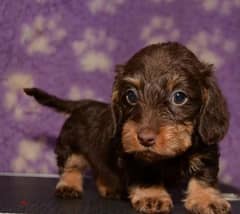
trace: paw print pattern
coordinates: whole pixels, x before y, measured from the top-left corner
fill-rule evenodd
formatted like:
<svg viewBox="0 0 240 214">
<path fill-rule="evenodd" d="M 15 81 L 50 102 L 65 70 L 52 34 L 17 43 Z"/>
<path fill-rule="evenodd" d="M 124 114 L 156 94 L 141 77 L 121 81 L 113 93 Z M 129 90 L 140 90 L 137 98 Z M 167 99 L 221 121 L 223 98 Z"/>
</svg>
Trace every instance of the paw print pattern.
<svg viewBox="0 0 240 214">
<path fill-rule="evenodd" d="M 203 31 L 202 31 L 193 36 L 190 40 L 187 45 L 197 56 L 199 56 L 202 61 L 214 64 L 217 68 L 221 67 L 224 63 L 224 58 L 221 56 L 224 54 L 233 54 L 236 49 L 236 44 L 235 42 L 231 40 L 225 39 L 221 32 L 217 29 L 216 29 L 211 33 Z M 219 52 L 214 50 L 219 49 Z"/>
<path fill-rule="evenodd" d="M 221 14 L 226 15 L 230 15 L 232 10 L 236 8 L 240 8 L 240 0 L 195 0 L 199 2 L 200 2 L 205 11 L 209 12 L 211 11 L 215 11 L 220 13 Z"/>
<path fill-rule="evenodd" d="M 17 149 L 17 156 L 13 159 L 11 163 L 11 167 L 14 172 L 34 173 L 38 172 L 43 173 L 49 173 L 51 170 L 56 168 L 56 163 L 54 155 L 52 151 L 47 150 L 47 148 L 45 140 L 43 139 L 34 140 L 30 139 L 22 139 L 19 143 Z"/>
<path fill-rule="evenodd" d="M 72 47 L 76 57 L 79 63 L 80 68 L 84 71 L 88 72 L 92 72 L 98 70 L 103 72 L 107 72 L 111 69 L 113 65 L 113 61 L 111 57 L 111 53 L 116 49 L 116 40 L 108 36 L 104 30 L 97 30 L 92 28 L 88 28 L 84 31 L 83 36 L 82 40 L 77 40 L 72 43 Z"/>
<path fill-rule="evenodd" d="M 41 15 L 37 15 L 31 24 L 23 24 L 20 39 L 21 44 L 26 47 L 26 52 L 30 55 L 37 54 L 35 53 L 46 54 L 51 54 L 55 52 L 56 50 L 55 45 L 60 44 L 60 43 L 66 36 L 66 32 L 64 28 L 60 27 L 59 26 L 60 17 L 59 16 L 55 16 L 51 18 L 47 19 Z"/>
<path fill-rule="evenodd" d="M 100 12 L 103 12 L 112 15 L 116 13 L 118 7 L 123 4 L 125 0 L 110 0 L 112 1 L 104 0 L 89 0 L 87 4 L 89 10 L 92 14 L 96 14 Z"/>
<path fill-rule="evenodd" d="M 39 108 L 37 104 L 31 99 L 27 98 L 23 92 L 23 88 L 28 87 L 32 87 L 34 86 L 34 82 L 32 76 L 28 74 L 21 72 L 12 72 L 6 79 L 3 83 L 3 86 L 4 84 L 6 90 L 4 96 L 4 100 L 3 104 L 6 110 L 7 110 L 12 113 L 15 120 L 19 121 L 23 120 L 26 115 L 30 113 L 35 113 L 39 111 Z"/>
<path fill-rule="evenodd" d="M 86 99 L 96 99 L 96 96 L 94 91 L 93 90 L 89 88 L 84 90 L 80 90 L 78 86 L 74 85 L 72 85 L 69 91 L 68 95 L 69 99 L 73 100 Z"/>
<path fill-rule="evenodd" d="M 176 27 L 175 25 L 172 17 L 158 16 L 156 16 L 151 19 L 149 24 L 143 27 L 142 31 L 140 35 L 140 39 L 144 41 L 146 44 L 150 44 L 163 42 L 170 41 L 174 41 L 178 40 L 180 36 L 180 32 Z"/>
</svg>

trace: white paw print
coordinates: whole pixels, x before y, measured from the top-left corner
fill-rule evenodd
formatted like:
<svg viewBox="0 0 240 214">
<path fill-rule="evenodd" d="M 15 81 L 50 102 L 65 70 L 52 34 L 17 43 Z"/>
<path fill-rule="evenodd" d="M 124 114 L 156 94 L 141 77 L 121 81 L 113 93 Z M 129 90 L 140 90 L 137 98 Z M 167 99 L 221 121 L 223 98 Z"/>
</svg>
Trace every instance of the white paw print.
<svg viewBox="0 0 240 214">
<path fill-rule="evenodd" d="M 91 28 L 87 28 L 84 32 L 81 40 L 77 40 L 72 43 L 72 47 L 81 69 L 87 72 L 92 72 L 98 70 L 103 72 L 107 72 L 108 71 L 112 68 L 113 64 L 112 57 L 111 59 L 111 54 L 116 48 L 116 40 L 108 36 L 104 30 L 98 30 Z"/>
<path fill-rule="evenodd" d="M 18 121 L 23 120 L 26 115 L 30 113 L 35 113 L 39 111 L 39 108 L 35 101 L 34 101 L 28 97 L 23 93 L 23 88 L 28 87 L 32 87 L 34 86 L 34 82 L 32 76 L 28 74 L 21 72 L 12 72 L 9 76 L 8 75 L 3 83 L 5 87 L 6 91 L 4 95 L 3 106 L 9 111 L 13 113 L 13 117 Z"/>
<path fill-rule="evenodd" d="M 231 11 L 236 8 L 239 8 L 240 6 L 240 0 L 194 0 L 200 2 L 205 10 L 206 11 L 216 11 L 222 14 L 227 15 L 231 14 Z"/>
<path fill-rule="evenodd" d="M 224 58 L 219 54 L 233 54 L 236 49 L 236 43 L 233 41 L 229 39 L 225 39 L 221 32 L 217 29 L 216 29 L 211 33 L 203 31 L 202 31 L 193 36 L 187 44 L 188 47 L 203 61 L 209 63 L 214 64 L 214 66 L 218 68 L 222 66 L 224 63 Z M 217 53 L 216 49 L 218 49 Z"/>
<path fill-rule="evenodd" d="M 76 85 L 72 85 L 69 91 L 68 95 L 69 99 L 73 100 L 88 99 L 96 99 L 96 96 L 94 91 L 93 90 L 89 88 L 84 90 L 79 90 L 81 89 L 77 86 Z"/>
<path fill-rule="evenodd" d="M 110 0 L 112 1 L 106 0 L 88 0 L 87 3 L 88 8 L 92 14 L 97 14 L 99 12 L 104 12 L 108 14 L 115 14 L 118 7 L 123 4 L 125 0 Z"/>
<path fill-rule="evenodd" d="M 48 173 L 51 171 L 50 169 L 56 168 L 56 162 L 54 153 L 52 151 L 48 151 L 46 144 L 46 142 L 44 139 L 34 140 L 28 139 L 24 139 L 19 142 L 17 150 L 17 155 L 15 159 L 11 162 L 11 167 L 14 172 L 22 172 L 33 173 L 37 172 L 44 173 Z"/>
<path fill-rule="evenodd" d="M 147 44 L 159 43 L 169 41 L 174 41 L 178 40 L 180 36 L 180 32 L 176 27 L 172 18 L 173 17 L 163 16 L 156 16 L 152 18 L 149 24 L 143 27 L 140 37 L 141 39 L 142 40 Z"/>
<path fill-rule="evenodd" d="M 29 55 L 32 55 L 36 53 L 47 54 L 51 54 L 55 52 L 56 50 L 55 46 L 56 44 L 60 44 L 62 40 L 66 37 L 66 30 L 59 26 L 60 17 L 59 16 L 55 16 L 51 18 L 47 19 L 41 15 L 37 15 L 39 16 L 36 16 L 31 24 L 23 24 L 22 28 L 20 41 L 22 45 L 26 46 L 26 50 Z"/>
</svg>

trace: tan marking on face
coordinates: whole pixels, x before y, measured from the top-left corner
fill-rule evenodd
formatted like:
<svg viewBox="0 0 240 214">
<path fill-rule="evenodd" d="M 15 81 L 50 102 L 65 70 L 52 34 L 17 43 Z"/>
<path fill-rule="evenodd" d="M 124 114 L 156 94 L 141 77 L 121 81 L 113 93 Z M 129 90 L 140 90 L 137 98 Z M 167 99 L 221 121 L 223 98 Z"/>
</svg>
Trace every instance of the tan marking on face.
<svg viewBox="0 0 240 214">
<path fill-rule="evenodd" d="M 174 73 L 171 77 L 171 79 L 169 79 L 167 83 L 167 87 L 168 91 L 171 91 L 169 92 L 173 91 L 173 90 L 176 85 L 180 80 L 179 75 L 175 74 Z"/>
<path fill-rule="evenodd" d="M 169 213 L 173 207 L 173 203 L 171 197 L 163 186 L 139 187 L 141 186 L 133 186 L 128 189 L 129 194 L 129 197 L 132 205 L 137 211 L 147 213 Z"/>
<path fill-rule="evenodd" d="M 144 147 L 138 142 L 137 135 L 137 123 L 133 121 L 128 121 L 123 125 L 122 134 L 122 143 L 124 151 L 127 153 L 135 152 L 144 151 Z"/>
<path fill-rule="evenodd" d="M 156 143 L 152 147 L 146 148 L 139 143 L 137 136 L 138 124 L 133 121 L 128 121 L 123 125 L 122 138 L 122 142 L 123 148 L 126 153 L 131 153 L 136 152 L 140 154 L 139 152 L 143 152 L 150 151 L 155 154 L 164 157 L 173 157 L 186 151 L 192 144 L 191 140 L 191 136 L 193 129 L 192 124 L 180 125 L 167 125 L 160 128 L 156 139 Z M 151 158 L 151 155 L 148 157 L 146 152 L 145 156 L 146 158 Z"/>
<path fill-rule="evenodd" d="M 202 181 L 200 181 L 195 178 L 192 178 L 188 184 L 187 195 L 184 205 L 187 210 L 196 213 L 210 214 L 217 213 L 229 213 L 228 210 L 230 210 L 230 204 L 223 198 L 218 190 L 210 186 L 209 186 Z"/>
<path fill-rule="evenodd" d="M 172 157 L 176 155 L 180 154 L 184 152 L 190 147 L 192 143 L 191 140 L 191 136 L 193 128 L 191 124 L 186 124 L 188 125 L 167 125 L 163 127 L 160 128 L 159 134 L 157 138 L 156 143 L 153 148 L 156 152 L 157 153 L 164 156 Z"/>
<path fill-rule="evenodd" d="M 73 154 L 67 160 L 63 169 L 63 171 L 60 177 L 60 179 L 56 187 L 56 189 L 64 188 L 66 187 L 71 188 L 79 192 L 82 192 L 83 188 L 83 173 L 86 168 L 88 165 L 88 163 L 85 158 L 81 155 L 77 155 Z"/>
<path fill-rule="evenodd" d="M 139 87 L 140 89 L 140 83 L 141 85 L 140 79 L 132 77 L 124 77 L 123 80 L 127 82 L 133 86 L 138 89 Z M 113 89 L 111 100 L 113 101 L 111 102 L 117 102 L 119 98 L 119 90 L 116 82 Z"/>
<path fill-rule="evenodd" d="M 113 103 L 118 101 L 118 90 L 117 89 L 113 89 L 112 95 L 111 99 Z"/>
<path fill-rule="evenodd" d="M 140 80 L 140 79 L 132 77 L 124 77 L 123 80 L 130 83 L 132 85 L 136 88 L 140 88 L 141 81 Z"/>
</svg>

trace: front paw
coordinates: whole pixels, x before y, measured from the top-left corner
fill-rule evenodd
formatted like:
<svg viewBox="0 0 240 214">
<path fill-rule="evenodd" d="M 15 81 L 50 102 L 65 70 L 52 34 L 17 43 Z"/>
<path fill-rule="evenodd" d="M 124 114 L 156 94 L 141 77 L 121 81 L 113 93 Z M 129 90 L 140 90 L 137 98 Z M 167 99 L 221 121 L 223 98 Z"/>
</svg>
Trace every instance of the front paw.
<svg viewBox="0 0 240 214">
<path fill-rule="evenodd" d="M 188 211 L 189 213 L 194 214 L 230 214 L 231 212 L 231 205 L 219 194 L 208 196 L 210 195 L 200 195 L 199 193 L 199 196 L 192 197 L 190 196 L 186 199 L 185 203 L 185 207 Z"/>
<path fill-rule="evenodd" d="M 155 197 L 146 197 L 142 198 L 138 199 L 140 200 L 132 201 L 132 205 L 135 209 L 136 210 L 142 213 L 150 214 L 157 213 L 167 214 L 171 212 L 173 206 L 171 200 L 162 200 L 161 198 Z"/>
<path fill-rule="evenodd" d="M 58 187 L 57 187 L 55 191 L 55 195 L 60 198 L 69 199 L 81 198 L 82 194 L 82 191 L 76 188 L 68 186 L 63 185 Z"/>
<path fill-rule="evenodd" d="M 73 182 L 73 179 L 72 182 L 68 182 L 70 181 L 66 179 L 66 177 L 61 177 L 57 185 L 56 186 L 55 194 L 56 196 L 61 198 L 68 199 L 80 198 L 82 195 L 83 190 L 82 187 L 81 183 L 79 181 Z M 63 179 L 65 178 L 65 180 Z"/>
<path fill-rule="evenodd" d="M 140 212 L 149 214 L 158 213 L 166 214 L 170 213 L 173 207 L 173 204 L 170 196 L 164 188 L 164 187 L 159 186 L 151 187 L 140 187 L 136 186 L 129 189 L 129 197 L 131 201 L 132 206 L 136 209 L 135 210 Z"/>
</svg>

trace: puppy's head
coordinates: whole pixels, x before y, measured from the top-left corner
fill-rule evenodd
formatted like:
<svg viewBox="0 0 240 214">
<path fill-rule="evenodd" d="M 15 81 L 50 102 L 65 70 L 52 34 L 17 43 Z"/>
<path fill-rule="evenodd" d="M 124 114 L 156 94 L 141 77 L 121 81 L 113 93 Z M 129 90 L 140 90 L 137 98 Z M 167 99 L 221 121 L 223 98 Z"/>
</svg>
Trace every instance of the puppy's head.
<svg viewBox="0 0 240 214">
<path fill-rule="evenodd" d="M 192 144 L 192 136 L 198 134 L 204 143 L 209 144 L 217 143 L 222 139 L 226 132 L 228 127 L 228 114 L 225 101 L 212 75 L 211 67 L 201 63 L 192 52 L 180 44 L 174 43 L 163 43 L 149 46 L 139 51 L 123 66 L 117 66 L 117 71 L 114 84 L 112 98 L 112 107 L 116 124 L 120 127 L 122 134 L 122 145 L 124 152 L 133 154 L 142 159 L 151 161 L 161 158 L 168 158 L 176 156 L 186 151 Z"/>
</svg>

